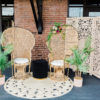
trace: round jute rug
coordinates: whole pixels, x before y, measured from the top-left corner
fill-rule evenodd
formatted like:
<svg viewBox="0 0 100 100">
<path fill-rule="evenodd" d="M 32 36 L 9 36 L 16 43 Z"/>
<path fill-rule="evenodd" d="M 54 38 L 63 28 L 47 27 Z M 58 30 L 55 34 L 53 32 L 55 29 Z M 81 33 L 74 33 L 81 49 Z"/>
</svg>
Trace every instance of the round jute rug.
<svg viewBox="0 0 100 100">
<path fill-rule="evenodd" d="M 5 91 L 9 92 L 8 93 L 18 97 L 30 99 L 41 99 L 52 98 L 64 95 L 65 94 L 66 94 L 71 91 L 73 87 L 73 83 L 71 79 L 69 77 L 68 80 L 59 82 L 52 80 L 49 78 L 44 79 L 42 80 L 38 80 L 32 77 L 29 78 L 25 80 L 17 80 L 12 77 L 10 78 L 6 81 L 6 82 L 4 86 Z"/>
</svg>

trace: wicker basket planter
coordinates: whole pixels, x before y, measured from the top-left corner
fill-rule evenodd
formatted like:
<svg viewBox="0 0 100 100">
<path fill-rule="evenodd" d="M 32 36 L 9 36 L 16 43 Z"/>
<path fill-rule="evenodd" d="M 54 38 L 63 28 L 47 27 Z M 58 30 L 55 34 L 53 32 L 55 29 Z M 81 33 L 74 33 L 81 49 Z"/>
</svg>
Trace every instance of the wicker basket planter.
<svg viewBox="0 0 100 100">
<path fill-rule="evenodd" d="M 4 74 L 1 78 L 0 76 L 0 85 L 3 85 L 5 82 L 5 76 Z"/>
<path fill-rule="evenodd" d="M 74 77 L 74 86 L 78 87 L 82 87 L 83 83 L 83 78 L 81 77 Z"/>
</svg>

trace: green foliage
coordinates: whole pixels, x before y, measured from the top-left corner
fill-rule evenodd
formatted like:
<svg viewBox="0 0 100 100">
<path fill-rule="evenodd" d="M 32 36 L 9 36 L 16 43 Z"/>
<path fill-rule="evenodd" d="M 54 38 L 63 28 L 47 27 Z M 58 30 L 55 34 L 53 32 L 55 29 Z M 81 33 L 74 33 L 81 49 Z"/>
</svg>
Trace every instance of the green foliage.
<svg viewBox="0 0 100 100">
<path fill-rule="evenodd" d="M 86 55 L 90 55 L 90 53 L 95 49 L 91 48 L 91 37 L 89 36 L 85 42 L 85 45 L 83 49 L 83 53 L 88 54 Z"/>
<path fill-rule="evenodd" d="M 86 65 L 86 61 L 88 58 L 90 54 L 93 50 L 91 47 L 91 39 L 89 36 L 85 42 L 85 45 L 83 49 L 81 50 L 80 50 L 77 48 L 72 49 L 73 55 L 68 58 L 65 58 L 65 61 L 72 65 L 75 65 L 77 69 L 75 70 L 86 73 L 89 67 L 89 66 Z"/>
<path fill-rule="evenodd" d="M 62 39 L 65 39 L 65 34 L 66 33 L 62 32 L 62 27 L 66 27 L 70 25 L 63 24 L 65 25 L 61 25 L 61 23 L 57 23 L 55 22 L 53 27 L 51 28 L 47 38 L 47 44 L 48 42 L 47 46 L 48 44 L 48 49 L 51 51 L 52 50 L 50 46 L 51 39 L 53 35 L 58 34 L 60 34 L 61 32 Z"/>
<path fill-rule="evenodd" d="M 48 42 L 47 46 L 48 44 L 48 49 L 51 51 L 52 50 L 50 46 L 50 41 L 51 43 L 50 39 L 51 40 L 53 34 L 50 32 L 47 38 L 47 44 Z"/>
<path fill-rule="evenodd" d="M 56 23 L 53 24 L 57 27 L 60 27 L 61 25 L 61 23 L 54 22 Z"/>
<path fill-rule="evenodd" d="M 8 46 L 3 47 L 4 51 L 4 55 L 7 55 L 11 53 L 13 49 L 13 45 L 11 44 L 6 45 Z"/>
<path fill-rule="evenodd" d="M 75 65 L 76 66 L 78 71 L 85 72 L 86 72 L 88 68 L 85 64 L 86 59 L 87 61 L 88 55 L 86 55 L 82 53 L 80 53 L 82 52 L 77 49 L 73 49 L 72 52 L 73 52 L 73 56 L 72 56 L 67 59 L 64 60 L 66 61 L 72 65 Z"/>
<path fill-rule="evenodd" d="M 0 70 L 3 72 L 6 68 L 10 67 L 10 66 L 12 62 L 13 61 L 8 61 L 8 54 L 10 54 L 12 52 L 13 48 L 14 47 L 10 44 L 8 45 L 4 47 L 3 48 L 0 44 Z"/>
</svg>

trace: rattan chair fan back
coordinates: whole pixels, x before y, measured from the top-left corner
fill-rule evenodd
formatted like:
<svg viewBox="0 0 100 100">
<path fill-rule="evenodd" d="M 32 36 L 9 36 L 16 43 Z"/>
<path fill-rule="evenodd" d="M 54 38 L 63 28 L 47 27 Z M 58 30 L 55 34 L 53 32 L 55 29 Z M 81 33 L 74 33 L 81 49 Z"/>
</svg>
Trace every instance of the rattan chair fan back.
<svg viewBox="0 0 100 100">
<path fill-rule="evenodd" d="M 54 60 L 64 59 L 64 55 L 65 45 L 65 40 L 63 39 L 61 34 L 59 33 L 57 34 L 52 36 L 50 44 L 51 50 L 52 48 L 51 52 L 53 56 Z"/>
<path fill-rule="evenodd" d="M 69 56 L 72 55 L 72 50 L 71 49 L 75 47 L 78 47 L 78 33 L 75 28 L 71 26 L 67 26 L 66 29 L 65 42 L 65 56 Z"/>
<path fill-rule="evenodd" d="M 32 51 L 33 46 L 34 48 L 35 43 L 35 39 L 33 34 L 27 30 L 21 28 L 13 27 L 11 28 L 9 28 L 3 32 L 4 40 L 3 46 L 4 45 L 8 45 L 6 44 L 12 43 L 14 47 L 13 54 L 13 59 L 17 57 L 24 57 L 22 56 L 26 57 L 28 56 L 27 53 L 28 55 L 31 49 Z M 30 58 L 29 56 L 28 58 Z"/>
</svg>

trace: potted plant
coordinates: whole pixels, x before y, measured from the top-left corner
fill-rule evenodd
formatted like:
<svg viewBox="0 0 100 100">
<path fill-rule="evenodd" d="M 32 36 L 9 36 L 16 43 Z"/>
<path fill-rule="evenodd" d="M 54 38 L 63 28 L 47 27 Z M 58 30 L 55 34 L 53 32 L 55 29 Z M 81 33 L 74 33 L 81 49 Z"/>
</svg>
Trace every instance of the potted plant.
<svg viewBox="0 0 100 100">
<path fill-rule="evenodd" d="M 14 47 L 10 44 L 6 45 L 8 46 L 2 47 L 1 44 L 1 40 L 0 42 L 0 85 L 3 85 L 5 82 L 5 75 L 3 75 L 3 71 L 7 68 L 10 67 L 11 61 L 8 61 L 8 54 L 10 54 L 12 52 L 13 48 Z"/>
<path fill-rule="evenodd" d="M 84 47 L 82 50 L 80 50 L 77 48 L 72 49 L 73 55 L 68 58 L 64 58 L 66 59 L 64 60 L 75 67 L 75 73 L 74 82 L 74 86 L 81 87 L 82 87 L 83 79 L 81 76 L 82 71 L 83 73 L 87 73 L 89 68 L 89 66 L 87 66 L 86 62 L 90 55 L 90 54 L 93 50 L 91 47 L 91 37 L 90 36 L 86 39 Z"/>
</svg>

